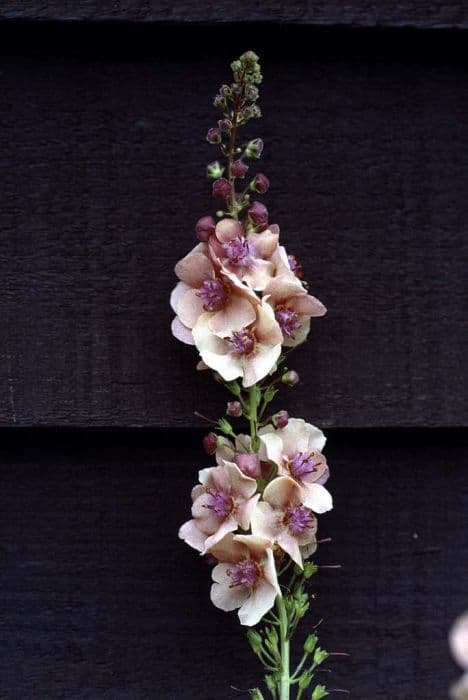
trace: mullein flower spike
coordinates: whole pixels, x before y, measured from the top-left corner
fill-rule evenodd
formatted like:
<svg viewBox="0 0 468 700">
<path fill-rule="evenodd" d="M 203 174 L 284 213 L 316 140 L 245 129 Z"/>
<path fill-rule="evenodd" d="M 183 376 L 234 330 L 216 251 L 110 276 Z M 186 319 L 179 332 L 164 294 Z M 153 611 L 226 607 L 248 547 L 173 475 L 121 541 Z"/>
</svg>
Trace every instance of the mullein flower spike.
<svg viewBox="0 0 468 700">
<path fill-rule="evenodd" d="M 215 378 L 235 398 L 227 403 L 226 414 L 236 419 L 233 424 L 225 418 L 210 422 L 216 426 L 203 440 L 204 449 L 216 462 L 202 469 L 192 492 L 191 518 L 180 527 L 179 536 L 189 545 L 214 561 L 211 601 L 223 611 L 237 610 L 241 624 L 251 628 L 248 634 L 250 645 L 265 668 L 265 692 L 280 700 L 290 700 L 293 690 L 298 698 L 312 685 L 316 669 L 329 655 L 319 647 L 316 634 L 308 635 L 295 669 L 291 668 L 291 639 L 300 619 L 307 613 L 311 599 L 306 586 L 318 569 L 309 559 L 317 547 L 316 535 L 321 516 L 332 508 L 332 496 L 325 486 L 330 472 L 323 450 L 326 440 L 321 430 L 300 418 L 291 418 L 284 409 L 267 418 L 266 410 L 282 386 L 295 386 L 299 381 L 298 372 L 284 368 L 285 352 L 306 341 L 314 319 L 327 313 L 324 305 L 308 292 L 308 286 L 302 280 L 302 268 L 281 244 L 279 225 L 271 223 L 266 205 L 250 198 L 249 191 L 261 196 L 269 190 L 269 178 L 258 171 L 246 185 L 242 182 L 247 172 L 263 156 L 264 144 L 260 137 L 239 141 L 240 130 L 261 113 L 257 103 L 262 76 L 258 56 L 249 50 L 232 63 L 232 83 L 222 84 L 213 101 L 220 113 L 216 125 L 210 128 L 206 138 L 210 145 L 219 147 L 219 157 L 208 164 L 205 172 L 212 181 L 212 196 L 222 201 L 215 217 L 204 215 L 195 226 L 198 244 L 174 267 L 178 282 L 171 295 L 171 305 L 176 315 L 171 328 L 175 338 L 194 346 L 199 356 L 198 369 L 212 369 Z M 318 700 L 329 693 L 323 685 L 314 686 L 311 698 Z M 260 687 L 249 690 L 251 698 L 265 698 Z M 238 420 L 245 426 L 245 432 L 235 433 Z"/>
</svg>

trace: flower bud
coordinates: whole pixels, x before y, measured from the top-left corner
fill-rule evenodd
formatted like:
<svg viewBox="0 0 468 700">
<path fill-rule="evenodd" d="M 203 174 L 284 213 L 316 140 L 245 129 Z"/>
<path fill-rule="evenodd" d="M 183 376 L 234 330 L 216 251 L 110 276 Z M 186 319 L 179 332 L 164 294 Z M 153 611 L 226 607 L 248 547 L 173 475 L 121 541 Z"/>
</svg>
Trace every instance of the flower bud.
<svg viewBox="0 0 468 700">
<path fill-rule="evenodd" d="M 206 137 L 207 141 L 212 144 L 217 144 L 221 142 L 221 134 L 219 128 L 214 127 L 210 129 L 209 130 Z"/>
<path fill-rule="evenodd" d="M 245 149 L 245 156 L 251 158 L 256 159 L 260 159 L 263 149 L 264 145 L 262 139 L 258 138 L 253 140 L 248 143 Z"/>
<path fill-rule="evenodd" d="M 210 432 L 202 440 L 205 451 L 210 455 L 214 454 L 217 448 L 217 442 L 218 438 L 214 432 Z"/>
<path fill-rule="evenodd" d="M 262 645 L 263 647 L 262 639 L 261 635 L 254 629 L 250 629 L 247 633 L 247 638 L 250 645 L 254 653 L 257 654 L 262 651 Z"/>
<path fill-rule="evenodd" d="M 267 192 L 269 188 L 270 184 L 269 180 L 264 174 L 260 173 L 255 176 L 255 178 L 251 184 L 251 189 L 261 194 L 263 194 Z"/>
<path fill-rule="evenodd" d="M 237 453 L 234 457 L 234 462 L 245 475 L 252 478 L 257 479 L 261 476 L 261 469 L 260 462 L 258 454 L 254 453 Z"/>
<path fill-rule="evenodd" d="M 235 177 L 242 178 L 244 177 L 249 167 L 249 166 L 245 164 L 242 160 L 243 159 L 239 159 L 235 161 L 234 161 L 231 168 L 231 172 Z"/>
<path fill-rule="evenodd" d="M 242 69 L 242 64 L 240 60 L 236 60 L 231 63 L 231 68 L 233 72 L 233 73 L 240 72 Z"/>
<path fill-rule="evenodd" d="M 263 115 L 262 114 L 260 107 L 257 105 L 252 105 L 252 109 L 253 115 L 252 113 L 253 118 L 259 118 Z"/>
<path fill-rule="evenodd" d="M 218 421 L 218 425 L 220 430 L 227 435 L 233 435 L 233 430 L 231 424 L 224 418 L 220 418 Z"/>
<path fill-rule="evenodd" d="M 259 72 L 252 77 L 252 81 L 257 84 L 261 84 L 261 83 L 263 79 L 263 75 Z"/>
<path fill-rule="evenodd" d="M 298 687 L 303 690 L 306 690 L 309 686 L 311 682 L 312 678 L 312 672 L 310 671 L 304 671 L 299 678 Z"/>
<path fill-rule="evenodd" d="M 259 96 L 259 92 L 258 88 L 251 84 L 247 84 L 245 90 L 245 95 L 248 100 L 253 101 L 257 100 Z"/>
<path fill-rule="evenodd" d="M 329 694 L 326 690 L 325 686 L 321 685 L 317 685 L 314 690 L 311 697 L 311 700 L 320 700 Z"/>
<path fill-rule="evenodd" d="M 298 384 L 300 380 L 299 374 L 296 371 L 292 370 L 291 371 L 285 372 L 281 378 L 281 382 L 287 385 L 288 386 L 294 386 Z"/>
<path fill-rule="evenodd" d="M 227 199 L 231 193 L 231 186 L 227 179 L 221 178 L 214 181 L 212 191 L 213 197 L 218 198 Z"/>
<path fill-rule="evenodd" d="M 213 100 L 213 105 L 218 108 L 225 109 L 227 106 L 226 100 L 221 94 L 217 94 Z"/>
<path fill-rule="evenodd" d="M 286 427 L 288 423 L 289 419 L 289 415 L 286 410 L 282 410 L 277 413 L 273 415 L 272 420 L 274 426 L 279 429 Z"/>
<path fill-rule="evenodd" d="M 314 634 L 309 634 L 304 644 L 304 651 L 310 654 L 311 653 L 313 652 L 316 646 L 318 639 L 316 635 Z"/>
<path fill-rule="evenodd" d="M 218 121 L 218 126 L 221 132 L 230 133 L 230 132 L 232 128 L 232 122 L 228 119 L 223 119 Z"/>
<path fill-rule="evenodd" d="M 203 242 L 206 242 L 210 236 L 214 233 L 215 229 L 215 220 L 210 216 L 204 216 L 198 220 L 195 228 L 198 239 Z"/>
<path fill-rule="evenodd" d="M 261 691 L 257 688 L 254 689 L 250 691 L 251 700 L 264 700 L 264 697 Z"/>
<path fill-rule="evenodd" d="M 240 402 L 238 401 L 231 401 L 227 403 L 226 414 L 233 417 L 240 417 L 242 414 L 242 406 Z"/>
<path fill-rule="evenodd" d="M 303 575 L 305 579 L 309 579 L 310 578 L 317 573 L 318 569 L 317 564 L 316 566 L 313 562 L 307 561 L 308 562 L 304 562 Z"/>
<path fill-rule="evenodd" d="M 268 225 L 268 211 L 264 204 L 255 200 L 251 205 L 248 210 L 248 216 L 256 226 L 266 228 Z"/>
<path fill-rule="evenodd" d="M 328 658 L 329 654 L 324 650 L 319 647 L 317 647 L 314 654 L 314 664 L 319 665 L 321 664 Z"/>
<path fill-rule="evenodd" d="M 232 93 L 232 91 L 228 84 L 223 84 L 220 88 L 219 92 L 221 96 L 227 98 L 231 97 Z"/>
<path fill-rule="evenodd" d="M 275 691 L 274 697 L 275 695 L 276 697 L 276 688 L 277 690 L 279 680 L 275 675 L 271 674 L 267 674 L 266 676 L 265 674 L 265 683 L 267 687 L 271 692 Z"/>
<path fill-rule="evenodd" d="M 211 179 L 216 179 L 221 178 L 225 168 L 220 165 L 219 161 L 215 161 L 207 165 L 207 177 Z"/>
<path fill-rule="evenodd" d="M 241 114 L 242 118 L 246 121 L 250 119 L 254 116 L 254 112 L 252 107 L 250 106 L 246 106 L 246 107 L 242 109 Z"/>
<path fill-rule="evenodd" d="M 260 60 L 257 54 L 251 50 L 250 50 L 246 52 L 245 52 L 240 56 L 239 61 L 240 62 L 244 64 L 246 68 L 250 68 L 256 63 Z"/>
</svg>

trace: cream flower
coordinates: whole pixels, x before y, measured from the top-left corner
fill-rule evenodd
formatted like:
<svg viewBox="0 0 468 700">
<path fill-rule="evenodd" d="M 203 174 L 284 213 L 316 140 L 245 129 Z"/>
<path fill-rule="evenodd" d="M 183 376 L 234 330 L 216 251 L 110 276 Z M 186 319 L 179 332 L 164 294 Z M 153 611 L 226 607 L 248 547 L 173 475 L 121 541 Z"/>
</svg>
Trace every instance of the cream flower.
<svg viewBox="0 0 468 700">
<path fill-rule="evenodd" d="M 209 313 L 209 327 L 215 332 L 230 332 L 248 325 L 254 321 L 256 316 L 254 307 L 258 302 L 257 296 L 234 277 L 223 271 L 213 263 L 208 253 L 207 243 L 200 243 L 176 265 L 175 272 L 180 280 L 171 294 L 171 306 L 177 315 L 172 324 L 172 333 L 183 342 L 193 344 L 191 330 L 202 314 Z"/>
<path fill-rule="evenodd" d="M 310 554 L 315 550 L 316 542 L 317 519 L 311 510 L 302 504 L 302 489 L 294 480 L 286 476 L 280 476 L 269 483 L 265 489 L 262 501 L 257 504 L 252 515 L 251 527 L 254 535 L 266 538 L 278 544 L 294 561 L 298 566 L 302 567 L 302 559 L 300 546 L 309 545 L 308 549 Z"/>
<path fill-rule="evenodd" d="M 199 472 L 200 484 L 195 486 L 192 492 L 192 513 L 193 519 L 182 525 L 179 531 L 179 537 L 204 554 L 212 546 L 218 542 L 229 532 L 235 531 L 239 526 L 244 530 L 248 530 L 250 526 L 251 515 L 260 495 L 256 493 L 257 485 L 255 480 L 242 473 L 235 463 L 225 462 L 220 466 L 204 469 Z"/>
<path fill-rule="evenodd" d="M 299 279 L 290 272 L 275 277 L 269 281 L 265 288 L 264 293 L 268 298 L 268 302 L 274 308 L 275 316 L 283 333 L 284 338 L 283 345 L 293 347 L 305 341 L 310 329 L 310 317 L 317 317 L 322 316 L 326 313 L 326 309 L 320 301 L 307 293 Z"/>
<path fill-rule="evenodd" d="M 452 655 L 456 662 L 466 671 L 468 671 L 468 611 L 457 618 L 449 634 L 449 642 Z"/>
<path fill-rule="evenodd" d="M 213 568 L 212 577 L 214 582 L 211 589 L 211 599 L 214 605 L 222 610 L 229 611 L 239 608 L 239 618 L 242 625 L 252 626 L 257 624 L 266 613 L 273 607 L 276 597 L 281 594 L 277 578 L 271 542 L 267 539 L 250 535 L 236 535 L 228 534 L 215 546 L 210 548 L 210 553 L 220 562 Z"/>
<path fill-rule="evenodd" d="M 214 235 L 210 237 L 209 245 L 212 258 L 227 271 L 238 278 L 241 282 L 245 282 L 252 290 L 262 291 L 275 272 L 275 266 L 271 259 L 278 247 L 279 227 L 274 225 L 260 233 L 251 233 L 246 235 L 241 223 L 232 219 L 226 218 L 217 223 Z"/>
<path fill-rule="evenodd" d="M 256 317 L 253 323 L 248 324 L 243 327 L 237 326 L 229 333 L 222 331 L 215 332 L 210 326 L 210 315 L 205 313 L 200 316 L 192 331 L 195 344 L 204 363 L 209 367 L 215 370 L 227 381 L 242 377 L 244 387 L 250 387 L 268 375 L 275 366 L 281 352 L 282 334 L 271 307 L 264 301 L 255 307 Z"/>
<path fill-rule="evenodd" d="M 331 495 L 323 485 L 328 478 L 329 472 L 325 457 L 321 453 L 326 441 L 325 437 L 322 431 L 301 419 L 290 418 L 286 427 L 276 430 L 270 426 L 260 430 L 260 436 L 262 447 L 260 453 L 261 459 L 265 457 L 277 465 L 279 475 L 289 476 L 299 484 L 302 490 L 302 500 L 305 505 L 316 513 L 324 513 L 333 507 Z"/>
</svg>

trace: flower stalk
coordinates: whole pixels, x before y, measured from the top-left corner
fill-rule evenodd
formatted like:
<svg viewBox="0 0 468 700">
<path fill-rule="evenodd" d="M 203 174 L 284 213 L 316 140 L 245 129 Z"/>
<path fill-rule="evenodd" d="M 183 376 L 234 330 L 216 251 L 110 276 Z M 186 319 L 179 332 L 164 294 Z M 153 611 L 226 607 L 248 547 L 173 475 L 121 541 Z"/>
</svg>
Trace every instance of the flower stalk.
<svg viewBox="0 0 468 700">
<path fill-rule="evenodd" d="M 242 184 L 250 165 L 261 159 L 264 141 L 256 137 L 238 146 L 239 129 L 261 115 L 257 102 L 262 78 L 258 56 L 250 50 L 232 63 L 233 82 L 221 86 L 213 104 L 222 111 L 220 120 L 208 130 L 207 142 L 220 149 L 220 160 L 210 161 L 205 172 L 213 184 L 213 197 L 224 202 L 216 214 L 218 222 L 210 215 L 201 216 L 196 225 L 197 244 L 174 268 L 179 280 L 170 298 L 176 315 L 171 326 L 174 337 L 195 347 L 199 355 L 198 369 L 211 369 L 215 380 L 223 384 L 233 399 L 226 404 L 226 416 L 216 420 L 197 412 L 211 427 L 203 442 L 206 452 L 214 457 L 217 465 L 202 469 L 192 492 L 192 518 L 182 525 L 178 535 L 190 546 L 215 562 L 212 574 L 211 601 L 224 612 L 237 609 L 240 623 L 248 627 L 247 639 L 264 669 L 265 690 L 275 700 L 299 700 L 312 691 L 311 700 L 319 700 L 329 693 L 320 683 L 312 689 L 315 672 L 329 655 L 319 647 L 316 633 L 309 635 L 296 663 L 292 642 L 295 631 L 316 596 L 309 591 L 309 581 L 319 570 L 310 560 L 317 547 L 318 518 L 332 508 L 332 496 L 325 487 L 330 472 L 323 451 L 326 440 L 322 430 L 282 409 L 267 417 L 267 410 L 281 389 L 292 388 L 299 382 L 298 372 L 283 366 L 290 351 L 307 339 L 312 319 L 326 314 L 324 305 L 310 294 L 299 262 L 280 245 L 278 225 L 269 223 L 269 213 L 263 202 L 250 200 L 251 193 L 264 196 L 270 185 L 267 176 L 259 172 Z M 265 699 L 261 688 L 250 690 L 251 699 Z"/>
</svg>

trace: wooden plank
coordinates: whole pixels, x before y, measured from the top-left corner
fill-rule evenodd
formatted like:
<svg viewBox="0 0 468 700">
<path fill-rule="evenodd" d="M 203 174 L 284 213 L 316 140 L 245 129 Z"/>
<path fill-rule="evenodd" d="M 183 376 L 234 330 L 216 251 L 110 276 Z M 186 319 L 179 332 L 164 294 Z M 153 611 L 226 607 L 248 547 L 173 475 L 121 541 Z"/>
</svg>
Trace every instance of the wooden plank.
<svg viewBox="0 0 468 700">
<path fill-rule="evenodd" d="M 199 447 L 198 435 L 185 431 L 1 431 L 0 507 L 2 514 L 0 585 L 2 592 L 2 634 L 0 640 L 0 694 L 10 699 L 47 700 L 103 697 L 137 700 L 153 698 L 204 700 L 248 697 L 230 687 L 245 689 L 258 683 L 260 669 L 249 651 L 237 618 L 214 609 L 209 601 L 210 568 L 175 537 L 179 524 L 189 516 L 189 493 L 198 468 L 209 463 Z M 459 431 L 336 431 L 330 431 L 327 452 L 332 474 L 330 485 L 337 509 L 320 520 L 320 536 L 332 536 L 332 543 L 322 546 L 317 559 L 321 564 L 342 563 L 342 571 L 322 570 L 314 587 L 319 596 L 309 619 L 310 627 L 323 617 L 320 640 L 329 651 L 352 653 L 350 660 L 334 660 L 324 682 L 353 691 L 353 696 L 378 700 L 423 700 L 446 697 L 448 686 L 459 674 L 449 657 L 446 636 L 453 619 L 466 607 L 466 566 L 468 558 L 468 529 L 462 525 L 467 513 L 466 434 Z"/>
<path fill-rule="evenodd" d="M 193 0 L 180 0 L 176 3 L 164 0 L 141 3 L 136 0 L 122 3 L 111 0 L 60 0 L 50 0 L 46 3 L 35 0 L 22 0 L 18 2 L 10 2 L 0 9 L 0 19 L 14 20 L 105 21 L 188 23 L 206 22 L 214 24 L 249 21 L 314 25 L 387 26 L 440 27 L 468 27 L 468 9 L 465 3 L 458 0 L 431 2 L 427 0 L 406 0 L 396 3 L 385 0 L 353 0 L 343 3 L 338 0 L 306 2 L 302 0 L 290 0 L 286 3 L 276 0 L 251 0 L 247 3 L 240 3 L 235 0 L 226 0 L 210 5 L 198 3 Z"/>
<path fill-rule="evenodd" d="M 228 28 L 216 32 L 220 46 L 215 60 L 207 49 L 215 36 L 211 29 L 196 30 L 202 52 L 192 55 L 193 30 L 147 28 L 143 31 L 59 26 L 40 29 L 16 26 L 2 34 L 0 162 L 2 173 L 0 268 L 2 299 L 0 423 L 4 425 L 200 425 L 191 415 L 195 409 L 219 416 L 226 397 L 205 374 L 194 376 L 195 352 L 170 338 L 168 296 L 174 284 L 173 264 L 194 245 L 193 226 L 199 216 L 214 211 L 203 167 L 214 156 L 203 137 L 215 117 L 210 98 L 225 77 L 229 59 L 238 52 L 237 34 Z M 266 81 L 261 102 L 265 116 L 258 128 L 266 143 L 263 168 L 273 181 L 268 201 L 273 220 L 281 225 L 284 244 L 302 260 L 313 291 L 329 308 L 328 316 L 315 322 L 311 338 L 293 360 L 304 381 L 285 401 L 290 410 L 323 425 L 350 426 L 395 425 L 462 425 L 467 423 L 464 385 L 468 152 L 468 72 L 462 34 L 401 34 L 375 33 L 276 28 L 256 37 L 255 46 L 262 56 Z"/>
</svg>

